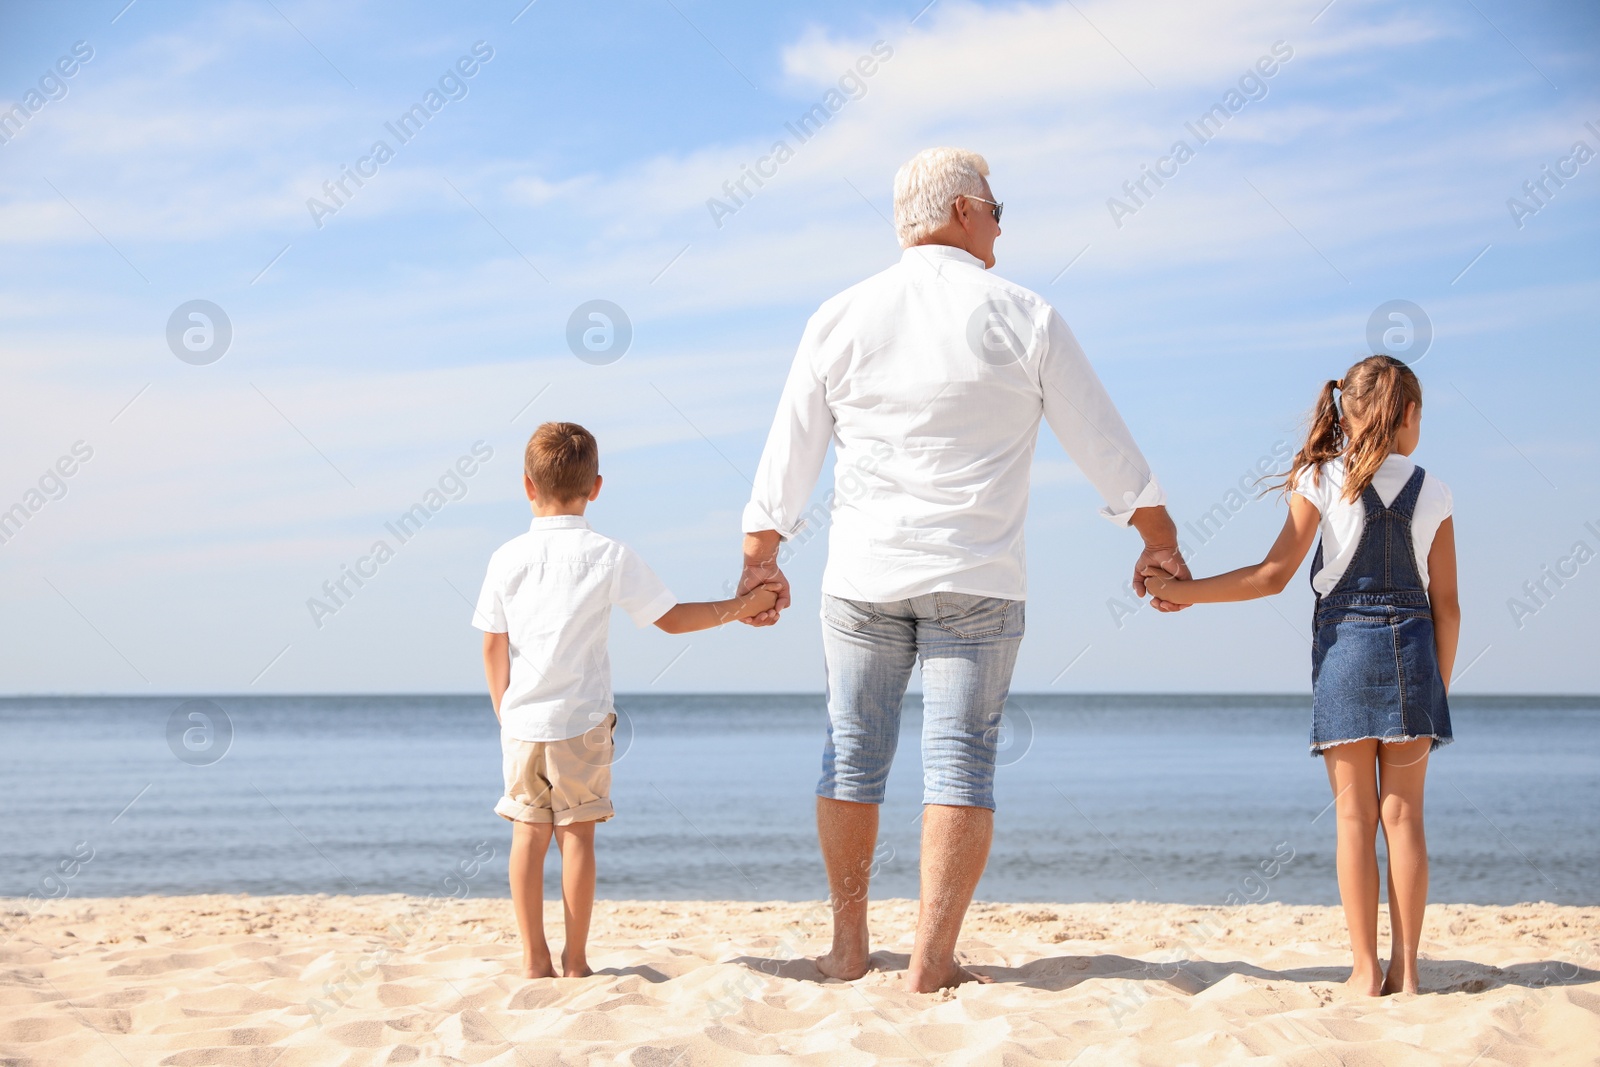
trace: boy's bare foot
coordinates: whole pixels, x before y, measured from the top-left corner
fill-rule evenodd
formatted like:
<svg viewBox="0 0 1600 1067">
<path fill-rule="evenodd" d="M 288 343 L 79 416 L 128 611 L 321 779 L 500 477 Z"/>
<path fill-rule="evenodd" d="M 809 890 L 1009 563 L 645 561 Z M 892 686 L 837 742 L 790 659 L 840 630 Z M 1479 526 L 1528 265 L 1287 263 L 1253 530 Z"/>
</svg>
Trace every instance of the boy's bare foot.
<svg viewBox="0 0 1600 1067">
<path fill-rule="evenodd" d="M 827 977 L 845 981 L 853 981 L 863 976 L 870 968 L 869 954 L 865 950 L 845 954 L 835 950 L 816 958 L 815 964 L 818 970 Z"/>
<path fill-rule="evenodd" d="M 524 958 L 522 970 L 522 977 L 529 979 L 552 978 L 557 976 L 553 963 L 549 957 L 545 957 L 542 961 Z"/>
<path fill-rule="evenodd" d="M 931 993 L 970 982 L 989 984 L 993 982 L 993 977 L 975 973 L 967 970 L 952 960 L 947 968 L 941 968 L 938 972 L 907 969 L 904 980 L 908 991 L 916 993 Z"/>
</svg>

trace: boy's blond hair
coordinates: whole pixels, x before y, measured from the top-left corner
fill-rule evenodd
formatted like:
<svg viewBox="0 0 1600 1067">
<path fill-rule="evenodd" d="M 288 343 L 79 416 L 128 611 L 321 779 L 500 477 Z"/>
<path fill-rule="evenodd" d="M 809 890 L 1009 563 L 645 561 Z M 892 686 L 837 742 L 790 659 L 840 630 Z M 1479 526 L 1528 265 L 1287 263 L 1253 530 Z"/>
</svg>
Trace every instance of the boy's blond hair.
<svg viewBox="0 0 1600 1067">
<path fill-rule="evenodd" d="M 542 498 L 562 503 L 588 497 L 593 490 L 598 470 L 598 447 L 595 437 L 581 425 L 567 422 L 548 422 L 539 426 L 529 439 L 525 452 L 525 472 Z"/>
</svg>

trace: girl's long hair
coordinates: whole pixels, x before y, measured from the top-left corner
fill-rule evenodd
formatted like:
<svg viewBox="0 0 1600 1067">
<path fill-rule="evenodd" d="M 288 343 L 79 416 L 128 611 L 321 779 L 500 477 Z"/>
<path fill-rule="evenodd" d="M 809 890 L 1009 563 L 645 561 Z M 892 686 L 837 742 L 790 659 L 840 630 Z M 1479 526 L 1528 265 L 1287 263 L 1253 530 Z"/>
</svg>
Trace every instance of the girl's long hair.
<svg viewBox="0 0 1600 1067">
<path fill-rule="evenodd" d="M 1345 458 L 1344 500 L 1352 502 L 1359 498 L 1392 451 L 1409 402 L 1422 407 L 1421 385 L 1411 368 L 1389 355 L 1373 355 L 1351 366 L 1342 380 L 1328 380 L 1323 386 L 1311 416 L 1307 438 L 1278 488 L 1287 494 L 1309 470 L 1313 485 L 1317 484 L 1322 464 L 1341 456 Z"/>
</svg>

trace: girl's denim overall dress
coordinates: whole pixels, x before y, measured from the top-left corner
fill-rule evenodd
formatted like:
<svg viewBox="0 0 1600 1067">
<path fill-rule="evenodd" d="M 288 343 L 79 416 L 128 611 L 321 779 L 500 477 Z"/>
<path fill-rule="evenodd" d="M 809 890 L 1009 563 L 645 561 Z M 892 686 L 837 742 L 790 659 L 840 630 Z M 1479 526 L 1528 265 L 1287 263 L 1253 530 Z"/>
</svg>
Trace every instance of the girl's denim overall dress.
<svg viewBox="0 0 1600 1067">
<path fill-rule="evenodd" d="M 1432 736 L 1434 749 L 1453 740 L 1444 686 L 1439 671 L 1429 597 L 1420 580 L 1410 526 L 1425 472 L 1418 466 L 1392 504 L 1386 508 L 1370 484 L 1363 491 L 1365 522 L 1354 557 L 1334 589 L 1316 599 L 1313 627 L 1313 720 L 1310 741 L 1312 755 L 1341 742 L 1373 738 L 1394 742 Z M 1314 579 L 1324 563 L 1320 540 L 1311 573 Z"/>
</svg>

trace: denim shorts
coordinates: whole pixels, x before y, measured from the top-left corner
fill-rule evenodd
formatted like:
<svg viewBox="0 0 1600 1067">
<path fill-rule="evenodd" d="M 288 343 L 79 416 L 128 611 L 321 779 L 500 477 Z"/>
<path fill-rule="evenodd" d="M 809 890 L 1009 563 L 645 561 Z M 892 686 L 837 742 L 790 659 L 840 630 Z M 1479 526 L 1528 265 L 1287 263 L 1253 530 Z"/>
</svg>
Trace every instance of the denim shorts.
<svg viewBox="0 0 1600 1067">
<path fill-rule="evenodd" d="M 921 658 L 923 689 L 922 751 L 924 803 L 994 809 L 993 788 L 996 748 L 1015 661 L 1024 630 L 1024 601 L 950 592 L 936 592 L 893 602 L 863 602 L 823 595 L 822 615 L 829 723 L 817 796 L 856 803 L 881 804 L 899 736 L 902 703 L 914 665 Z"/>
</svg>

